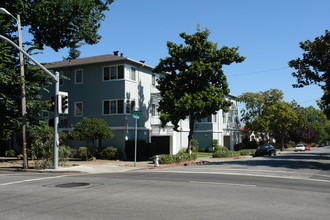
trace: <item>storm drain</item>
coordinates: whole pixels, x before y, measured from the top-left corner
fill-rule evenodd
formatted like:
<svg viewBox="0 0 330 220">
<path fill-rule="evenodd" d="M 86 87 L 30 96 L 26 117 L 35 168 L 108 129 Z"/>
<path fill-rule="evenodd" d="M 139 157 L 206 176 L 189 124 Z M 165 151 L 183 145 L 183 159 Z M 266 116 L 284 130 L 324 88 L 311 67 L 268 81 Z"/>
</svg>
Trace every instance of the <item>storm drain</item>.
<svg viewBox="0 0 330 220">
<path fill-rule="evenodd" d="M 90 183 L 78 182 L 72 182 L 70 183 L 66 183 L 55 185 L 55 187 L 66 188 L 80 187 L 90 185 Z"/>
</svg>

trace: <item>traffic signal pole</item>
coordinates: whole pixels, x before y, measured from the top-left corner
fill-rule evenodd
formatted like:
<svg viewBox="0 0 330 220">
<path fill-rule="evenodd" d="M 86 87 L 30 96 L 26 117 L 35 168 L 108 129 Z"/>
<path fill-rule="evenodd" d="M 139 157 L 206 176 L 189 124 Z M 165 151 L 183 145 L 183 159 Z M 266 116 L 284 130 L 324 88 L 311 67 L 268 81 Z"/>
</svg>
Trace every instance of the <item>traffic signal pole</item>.
<svg viewBox="0 0 330 220">
<path fill-rule="evenodd" d="M 55 99 L 54 118 L 54 132 L 53 157 L 53 168 L 56 169 L 58 168 L 58 164 L 59 140 L 58 130 L 59 118 L 59 96 L 59 72 L 56 71 L 55 76 L 56 83 L 55 86 Z"/>
</svg>

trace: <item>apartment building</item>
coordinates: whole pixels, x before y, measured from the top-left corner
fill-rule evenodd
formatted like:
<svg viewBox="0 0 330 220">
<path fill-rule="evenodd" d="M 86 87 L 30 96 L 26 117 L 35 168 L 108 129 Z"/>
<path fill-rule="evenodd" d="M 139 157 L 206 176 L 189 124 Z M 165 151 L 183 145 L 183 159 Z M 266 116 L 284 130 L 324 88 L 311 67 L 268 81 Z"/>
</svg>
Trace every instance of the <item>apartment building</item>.
<svg viewBox="0 0 330 220">
<path fill-rule="evenodd" d="M 142 61 L 136 61 L 125 57 L 117 52 L 112 55 L 104 55 L 71 60 L 65 60 L 46 65 L 46 68 L 60 72 L 60 76 L 64 77 L 60 82 L 60 91 L 68 92 L 69 96 L 69 114 L 61 116 L 60 121 L 60 129 L 65 130 L 69 130 L 84 117 L 95 118 L 101 118 L 105 120 L 114 132 L 115 136 L 111 139 L 103 141 L 103 146 L 113 146 L 119 148 L 124 152 L 125 140 L 134 140 L 136 127 L 138 138 L 154 144 L 156 148 L 155 153 L 159 154 L 163 153 L 174 154 L 183 148 L 187 146 L 189 127 L 188 119 L 184 120 L 180 122 L 180 131 L 176 133 L 170 123 L 162 129 L 157 109 L 160 98 L 159 92 L 156 88 L 157 80 L 164 74 L 156 74 L 152 72 L 153 67 L 146 64 Z M 221 145 L 225 146 L 230 149 L 233 149 L 234 145 L 240 141 L 240 135 L 238 115 L 239 107 L 235 97 L 233 96 L 226 97 L 231 100 L 233 104 L 229 112 L 225 113 L 221 110 L 216 114 L 208 117 L 196 123 L 195 126 L 194 139 L 198 140 L 201 147 L 207 148 L 211 146 L 213 139 L 217 139 Z M 132 118 L 132 111 L 140 111 L 139 119 Z M 84 143 L 75 142 L 71 142 L 72 147 L 84 146 Z M 47 99 L 47 93 L 43 95 Z"/>
</svg>

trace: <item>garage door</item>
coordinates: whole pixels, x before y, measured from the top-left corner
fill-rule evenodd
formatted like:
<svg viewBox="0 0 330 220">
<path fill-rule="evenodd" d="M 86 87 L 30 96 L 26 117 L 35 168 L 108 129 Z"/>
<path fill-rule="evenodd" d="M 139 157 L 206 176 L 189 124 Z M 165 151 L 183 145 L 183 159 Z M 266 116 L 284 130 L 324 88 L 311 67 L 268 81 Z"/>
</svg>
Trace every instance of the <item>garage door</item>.
<svg viewBox="0 0 330 220">
<path fill-rule="evenodd" d="M 154 155 L 165 154 L 170 154 L 170 136 L 155 136 L 151 137 L 152 146 L 153 146 Z"/>
</svg>

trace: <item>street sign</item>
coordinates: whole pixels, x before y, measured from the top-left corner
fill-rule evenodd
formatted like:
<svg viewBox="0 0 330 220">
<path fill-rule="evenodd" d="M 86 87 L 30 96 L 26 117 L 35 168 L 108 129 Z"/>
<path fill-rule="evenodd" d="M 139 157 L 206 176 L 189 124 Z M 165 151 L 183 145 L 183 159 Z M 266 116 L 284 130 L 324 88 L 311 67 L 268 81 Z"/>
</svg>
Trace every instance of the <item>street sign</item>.
<svg viewBox="0 0 330 220">
<path fill-rule="evenodd" d="M 134 119 L 139 119 L 139 115 L 133 114 L 132 115 Z"/>
<path fill-rule="evenodd" d="M 132 111 L 131 114 L 132 114 L 135 115 L 133 114 L 138 115 L 142 115 L 142 111 Z"/>
</svg>

